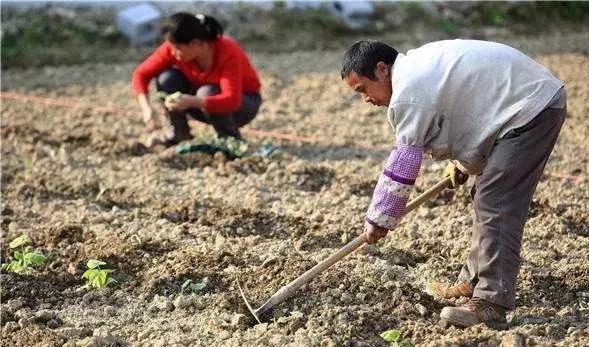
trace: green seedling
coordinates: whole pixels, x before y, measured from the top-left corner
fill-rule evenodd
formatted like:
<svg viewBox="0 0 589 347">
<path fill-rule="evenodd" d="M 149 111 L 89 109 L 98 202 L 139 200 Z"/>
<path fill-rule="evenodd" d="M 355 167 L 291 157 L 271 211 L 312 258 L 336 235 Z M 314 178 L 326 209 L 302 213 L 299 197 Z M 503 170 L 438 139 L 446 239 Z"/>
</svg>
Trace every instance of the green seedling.
<svg viewBox="0 0 589 347">
<path fill-rule="evenodd" d="M 244 141 L 233 137 L 225 137 L 221 138 L 214 138 L 211 144 L 221 149 L 225 152 L 230 154 L 230 156 L 238 158 L 243 156 L 247 152 L 248 148 L 248 144 Z"/>
<path fill-rule="evenodd" d="M 170 94 L 165 97 L 165 102 L 172 102 L 179 99 L 179 98 L 184 94 L 180 92 L 176 92 L 171 94 Z"/>
<path fill-rule="evenodd" d="M 398 330 L 393 330 L 388 330 L 380 334 L 381 338 L 382 338 L 386 341 L 389 342 L 389 347 L 412 347 L 411 343 L 402 339 L 402 333 Z"/>
<path fill-rule="evenodd" d="M 199 152 L 211 154 L 222 152 L 230 159 L 241 158 L 248 152 L 248 144 L 244 141 L 230 137 L 225 138 L 215 138 L 211 140 L 208 140 L 200 144 L 182 144 L 176 147 L 176 152 L 180 154 L 195 152 Z"/>
<path fill-rule="evenodd" d="M 86 280 L 85 285 L 81 288 L 90 289 L 101 289 L 106 287 L 110 284 L 116 283 L 117 281 L 108 275 L 115 270 L 107 269 L 101 269 L 100 267 L 107 264 L 99 260 L 92 259 L 87 262 L 87 269 L 81 277 Z"/>
<path fill-rule="evenodd" d="M 13 252 L 13 260 L 8 263 L 1 264 L 2 269 L 20 274 L 32 274 L 36 272 L 33 266 L 40 266 L 45 264 L 46 257 L 40 253 L 33 251 L 31 247 L 26 245 L 30 244 L 30 239 L 25 233 L 10 242 L 9 247 Z"/>
<path fill-rule="evenodd" d="M 155 94 L 157 100 L 164 102 L 165 100 L 168 95 L 169 94 L 163 91 L 157 91 Z"/>
<path fill-rule="evenodd" d="M 206 283 L 202 282 L 198 282 L 194 283 L 191 279 L 187 279 L 182 285 L 181 287 L 181 291 L 180 293 L 184 295 L 185 291 L 189 291 L 193 293 L 197 293 L 201 291 L 206 287 Z"/>
</svg>

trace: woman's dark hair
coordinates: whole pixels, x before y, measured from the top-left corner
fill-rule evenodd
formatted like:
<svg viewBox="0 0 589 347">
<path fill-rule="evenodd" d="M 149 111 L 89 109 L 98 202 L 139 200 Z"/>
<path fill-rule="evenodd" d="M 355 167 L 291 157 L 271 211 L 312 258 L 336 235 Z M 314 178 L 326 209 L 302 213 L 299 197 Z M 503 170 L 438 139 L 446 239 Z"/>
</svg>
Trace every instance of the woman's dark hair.
<svg viewBox="0 0 589 347">
<path fill-rule="evenodd" d="M 363 76 L 373 80 L 375 79 L 374 71 L 378 62 L 383 62 L 391 66 L 395 62 L 398 52 L 390 46 L 382 42 L 374 40 L 363 40 L 355 42 L 345 53 L 342 61 L 341 74 L 341 78 L 345 79 L 350 73 L 354 72 L 361 76 Z"/>
<path fill-rule="evenodd" d="M 180 12 L 174 14 L 163 23 L 162 28 L 162 32 L 166 40 L 176 44 L 186 44 L 195 39 L 207 41 L 213 41 L 219 38 L 223 33 L 223 29 L 219 22 L 215 19 L 213 17 L 201 14 L 194 15 L 186 12 Z"/>
</svg>

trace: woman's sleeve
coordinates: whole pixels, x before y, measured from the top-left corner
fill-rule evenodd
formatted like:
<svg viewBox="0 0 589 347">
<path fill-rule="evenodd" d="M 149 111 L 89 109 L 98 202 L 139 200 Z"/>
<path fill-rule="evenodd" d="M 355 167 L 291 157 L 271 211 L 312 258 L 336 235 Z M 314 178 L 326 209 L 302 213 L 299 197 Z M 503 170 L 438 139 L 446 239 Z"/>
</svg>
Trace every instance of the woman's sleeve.
<svg viewBox="0 0 589 347">
<path fill-rule="evenodd" d="M 137 66 L 132 75 L 132 85 L 133 89 L 136 94 L 147 94 L 148 90 L 149 82 L 161 72 L 172 65 L 169 57 L 169 53 L 165 43 L 164 43 L 153 52 L 147 59 Z"/>
<path fill-rule="evenodd" d="M 243 89 L 242 84 L 242 66 L 241 62 L 237 56 L 231 56 L 224 61 L 221 69 L 219 83 L 220 93 L 215 95 L 209 96 L 205 98 L 205 104 L 204 108 L 207 113 L 212 114 L 226 114 L 236 111 L 241 105 Z"/>
<path fill-rule="evenodd" d="M 418 146 L 398 144 L 396 148 L 392 150 L 376 185 L 370 205 L 366 214 L 366 221 L 379 227 L 391 230 L 396 226 L 405 213 L 406 206 L 409 196 L 419 172 L 422 160 L 423 148 Z"/>
</svg>

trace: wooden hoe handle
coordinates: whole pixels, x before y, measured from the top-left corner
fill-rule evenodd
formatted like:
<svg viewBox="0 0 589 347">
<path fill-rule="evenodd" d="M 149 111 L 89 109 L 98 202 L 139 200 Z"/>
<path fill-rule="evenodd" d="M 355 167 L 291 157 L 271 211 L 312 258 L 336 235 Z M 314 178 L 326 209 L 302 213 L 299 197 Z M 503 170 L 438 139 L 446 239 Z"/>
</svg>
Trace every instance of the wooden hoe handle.
<svg viewBox="0 0 589 347">
<path fill-rule="evenodd" d="M 278 290 L 268 301 L 274 306 L 288 298 L 299 288 L 304 284 L 315 277 L 323 271 L 349 254 L 361 246 L 366 242 L 365 234 L 363 233 L 351 241 L 336 252 L 307 271 L 300 276 Z M 420 205 L 425 201 L 439 193 L 450 185 L 451 179 L 448 177 L 433 186 L 407 204 L 406 209 L 406 213 L 410 212 Z"/>
</svg>

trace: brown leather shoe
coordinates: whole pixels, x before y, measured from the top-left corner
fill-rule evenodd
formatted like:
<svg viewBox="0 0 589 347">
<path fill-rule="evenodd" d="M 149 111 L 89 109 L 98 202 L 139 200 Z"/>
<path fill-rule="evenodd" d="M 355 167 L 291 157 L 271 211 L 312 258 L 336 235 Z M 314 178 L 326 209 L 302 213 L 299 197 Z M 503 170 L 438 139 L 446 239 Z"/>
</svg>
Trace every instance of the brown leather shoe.
<svg viewBox="0 0 589 347">
<path fill-rule="evenodd" d="M 445 299 L 465 297 L 471 298 L 473 294 L 473 289 L 469 284 L 465 282 L 461 282 L 452 286 L 448 286 L 441 282 L 433 282 L 428 285 L 427 291 L 432 295 L 441 298 Z"/>
<path fill-rule="evenodd" d="M 441 323 L 445 325 L 447 323 L 460 327 L 468 327 L 482 323 L 492 327 L 501 329 L 507 327 L 506 314 L 506 310 L 505 308 L 480 298 L 474 297 L 460 307 L 444 307 L 440 314 Z"/>
</svg>

